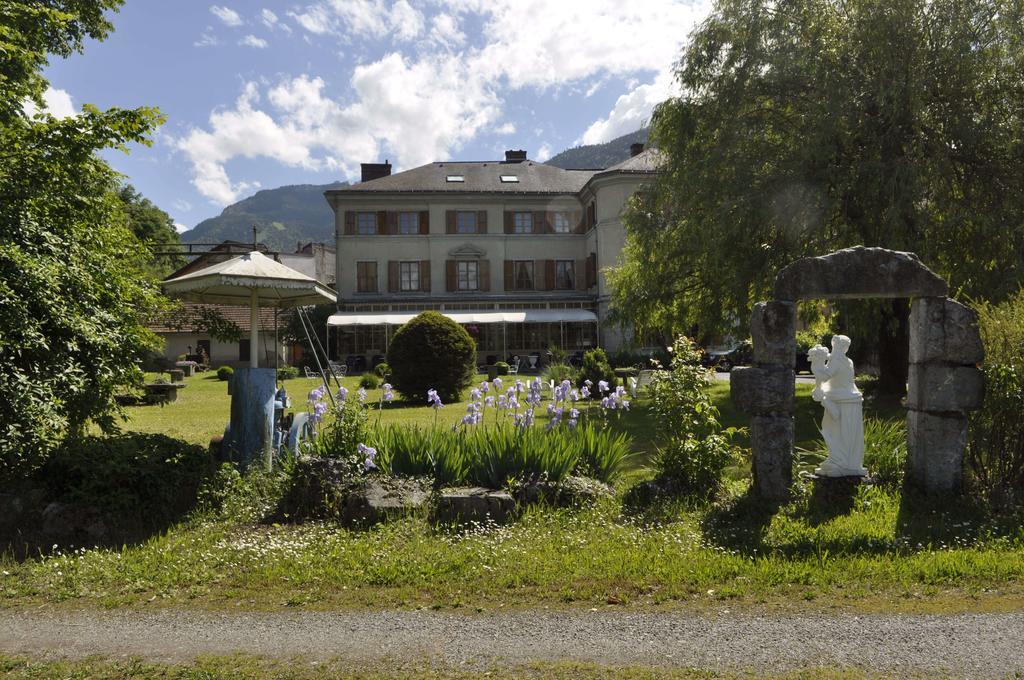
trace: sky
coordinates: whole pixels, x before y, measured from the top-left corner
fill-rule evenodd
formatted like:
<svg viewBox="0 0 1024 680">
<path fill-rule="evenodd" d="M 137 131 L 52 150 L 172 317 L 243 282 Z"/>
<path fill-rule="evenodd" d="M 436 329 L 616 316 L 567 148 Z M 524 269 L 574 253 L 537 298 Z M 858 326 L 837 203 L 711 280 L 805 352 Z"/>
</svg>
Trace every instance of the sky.
<svg viewBox="0 0 1024 680">
<path fill-rule="evenodd" d="M 526 149 L 531 159 L 542 161 L 571 146 L 604 142 L 643 126 L 655 104 L 676 93 L 672 72 L 691 30 L 708 14 L 711 0 L 219 0 L 129 0 L 112 18 L 116 31 L 103 42 L 89 41 L 83 54 L 53 59 L 46 72 L 51 85 L 45 98 L 51 114 L 72 116 L 85 102 L 102 108 L 156 106 L 168 117 L 150 147 L 133 147 L 129 155 L 112 151 L 105 156 L 140 192 L 170 214 L 182 232 L 261 188 L 358 179 L 359 163 L 389 160 L 398 171 L 438 160 L 485 160 L 502 158 L 505 149 Z"/>
</svg>

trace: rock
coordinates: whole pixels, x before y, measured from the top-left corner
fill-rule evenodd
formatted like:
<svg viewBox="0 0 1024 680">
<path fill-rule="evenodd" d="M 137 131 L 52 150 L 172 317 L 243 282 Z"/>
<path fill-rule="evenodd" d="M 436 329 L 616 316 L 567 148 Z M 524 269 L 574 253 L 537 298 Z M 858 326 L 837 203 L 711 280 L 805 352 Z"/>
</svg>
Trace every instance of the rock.
<svg viewBox="0 0 1024 680">
<path fill-rule="evenodd" d="M 64 503 L 55 501 L 48 504 L 42 512 L 42 532 L 48 539 L 67 545 L 92 545 L 103 542 L 108 537 L 108 529 L 104 518 L 98 509 L 93 506 L 75 503 Z"/>
<path fill-rule="evenodd" d="M 614 495 L 614 491 L 606 484 L 592 478 L 579 476 L 568 476 L 561 483 L 541 482 L 521 485 L 515 492 L 514 497 L 517 502 L 524 505 L 540 503 L 546 503 L 555 507 L 565 507 L 591 503 L 604 496 L 609 497 Z"/>
<path fill-rule="evenodd" d="M 792 453 L 794 441 L 794 420 L 788 416 L 766 416 L 756 415 L 751 418 L 751 442 L 753 453 L 753 473 L 755 493 L 764 500 L 785 502 L 789 497 L 789 490 L 792 483 Z"/>
<path fill-rule="evenodd" d="M 796 305 L 792 302 L 769 301 L 757 303 L 753 309 L 751 320 L 751 333 L 753 344 L 753 357 L 755 363 L 776 365 L 790 368 L 794 366 L 796 351 Z"/>
<path fill-rule="evenodd" d="M 730 392 L 733 403 L 742 413 L 763 415 L 772 414 L 790 414 L 794 411 L 795 387 L 795 377 L 792 368 L 736 367 L 730 374 Z"/>
<path fill-rule="evenodd" d="M 367 524 L 379 523 L 388 519 L 399 517 L 421 510 L 426 505 L 430 495 L 429 487 L 419 480 L 388 478 L 386 479 L 370 479 L 360 488 L 352 491 L 346 496 L 341 518 L 344 523 Z"/>
<path fill-rule="evenodd" d="M 508 492 L 491 490 L 480 487 L 442 489 L 433 515 L 436 522 L 448 524 L 461 524 L 473 521 L 482 522 L 489 520 L 499 523 L 505 522 L 513 518 L 516 512 L 516 502 Z"/>
<path fill-rule="evenodd" d="M 897 297 L 945 297 L 949 291 L 947 283 L 923 264 L 913 253 L 857 246 L 819 257 L 802 258 L 784 268 L 776 278 L 774 296 L 777 300 L 794 301 L 802 299 L 886 298 Z"/>
<path fill-rule="evenodd" d="M 977 314 L 974 310 L 947 298 L 918 298 L 913 301 L 910 314 L 910 351 L 909 360 L 912 364 L 936 361 L 954 364 L 975 365 L 983 361 L 984 351 L 979 331 Z"/>
<path fill-rule="evenodd" d="M 983 376 L 979 369 L 973 367 L 928 363 L 926 364 L 910 364 L 909 369 L 909 387 L 907 403 L 909 409 L 933 412 L 965 412 L 980 409 L 984 392 Z"/>
<path fill-rule="evenodd" d="M 907 414 L 908 448 L 908 473 L 911 484 L 926 492 L 936 494 L 959 493 L 962 483 L 963 456 L 967 441 L 968 421 L 964 415 L 943 415 L 910 410 Z"/>
</svg>

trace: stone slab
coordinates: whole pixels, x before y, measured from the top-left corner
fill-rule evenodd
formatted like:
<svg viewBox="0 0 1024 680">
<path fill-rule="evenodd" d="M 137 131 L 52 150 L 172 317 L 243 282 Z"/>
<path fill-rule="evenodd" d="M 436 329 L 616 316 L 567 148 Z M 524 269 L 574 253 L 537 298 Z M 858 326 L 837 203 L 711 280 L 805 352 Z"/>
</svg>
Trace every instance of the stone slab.
<svg viewBox="0 0 1024 680">
<path fill-rule="evenodd" d="M 751 333 L 753 345 L 754 363 L 777 365 L 791 368 L 794 366 L 796 351 L 796 305 L 791 302 L 775 301 L 759 302 L 753 308 L 751 320 Z"/>
<path fill-rule="evenodd" d="M 936 494 L 958 493 L 961 489 L 963 473 L 963 457 L 967 441 L 968 419 L 961 415 L 942 415 L 913 410 L 907 412 L 908 451 L 908 472 L 910 483 L 925 492 Z"/>
<path fill-rule="evenodd" d="M 736 367 L 730 374 L 730 392 L 732 401 L 740 412 L 759 415 L 778 414 L 787 415 L 793 413 L 795 404 L 795 374 L 791 368 Z"/>
<path fill-rule="evenodd" d="M 804 299 L 892 298 L 899 297 L 946 297 L 949 287 L 944 280 L 929 269 L 912 253 L 869 247 L 857 246 L 818 257 L 801 258 L 781 270 L 775 282 L 774 296 L 777 300 L 792 301 Z"/>
<path fill-rule="evenodd" d="M 972 309 L 948 298 L 917 298 L 912 303 L 910 315 L 910 363 L 921 363 L 937 361 L 954 364 L 973 365 L 981 363 L 984 357 L 984 351 L 979 331 L 977 313 Z"/>
<path fill-rule="evenodd" d="M 481 487 L 442 489 L 437 500 L 434 516 L 435 521 L 448 524 L 459 524 L 490 521 L 502 523 L 512 519 L 515 515 L 517 507 L 515 499 L 507 492 L 488 489 Z"/>
<path fill-rule="evenodd" d="M 788 500 L 790 487 L 792 483 L 792 456 L 794 441 L 794 422 L 792 417 L 784 416 L 753 416 L 751 420 L 751 442 L 753 453 L 753 476 L 755 493 L 761 498 L 769 501 L 782 502 Z"/>
<path fill-rule="evenodd" d="M 927 363 L 909 365 L 907 406 L 911 409 L 934 412 L 965 412 L 980 409 L 984 391 L 983 375 L 979 369 L 966 366 L 952 366 L 944 364 Z"/>
</svg>

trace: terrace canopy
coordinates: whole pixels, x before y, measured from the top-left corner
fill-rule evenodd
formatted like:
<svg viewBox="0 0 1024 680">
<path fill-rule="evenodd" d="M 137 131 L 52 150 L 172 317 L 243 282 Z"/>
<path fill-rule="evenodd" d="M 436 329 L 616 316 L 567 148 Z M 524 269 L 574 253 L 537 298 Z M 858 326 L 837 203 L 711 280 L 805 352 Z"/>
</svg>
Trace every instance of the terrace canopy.
<svg viewBox="0 0 1024 680">
<path fill-rule="evenodd" d="M 192 302 L 236 305 L 249 303 L 251 312 L 250 366 L 257 368 L 258 344 L 258 307 L 288 308 L 336 301 L 336 294 L 313 278 L 284 265 L 257 251 L 253 251 L 190 273 L 163 281 L 161 285 L 167 294 Z"/>
</svg>

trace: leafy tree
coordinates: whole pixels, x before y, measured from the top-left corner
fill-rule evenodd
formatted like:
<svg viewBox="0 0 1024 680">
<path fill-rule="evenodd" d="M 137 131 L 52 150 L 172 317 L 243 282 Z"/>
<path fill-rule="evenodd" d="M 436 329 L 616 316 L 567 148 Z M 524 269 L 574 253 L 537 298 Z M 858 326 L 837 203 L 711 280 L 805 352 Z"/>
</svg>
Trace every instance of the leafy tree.
<svg viewBox="0 0 1024 680">
<path fill-rule="evenodd" d="M 769 297 L 777 270 L 797 258 L 859 244 L 914 251 L 961 294 L 999 300 L 1014 290 L 1024 270 L 1024 5 L 1017 0 L 718 0 L 710 17 L 694 32 L 675 73 L 683 94 L 660 105 L 653 114 L 651 137 L 666 159 L 660 182 L 634 200 L 627 218 L 626 264 L 613 274 L 615 304 L 620 314 L 643 330 L 672 331 L 699 325 L 704 332 L 729 331 L 747 320 L 752 303 Z M 884 374 L 901 386 L 906 368 L 906 302 L 842 304 L 839 323 L 869 342 L 876 337 Z"/>
<path fill-rule="evenodd" d="M 120 6 L 120 0 L 0 0 L 0 475 L 38 465 L 69 435 L 81 435 L 90 420 L 107 430 L 114 429 L 115 391 L 141 377 L 135 361 L 158 342 L 142 323 L 160 304 L 159 292 L 135 263 L 139 244 L 129 227 L 129 218 L 117 194 L 121 178 L 97 155 L 100 150 L 144 142 L 162 118 L 154 108 L 98 110 L 87 104 L 79 116 L 58 120 L 44 113 L 29 117 L 22 106 L 27 98 L 40 102 L 47 81 L 40 75 L 50 53 L 64 55 L 81 50 L 85 37 L 103 39 L 111 27 L 103 12 Z"/>
<path fill-rule="evenodd" d="M 124 184 L 117 192 L 127 214 L 129 227 L 136 239 L 146 246 L 147 252 L 144 258 L 145 266 L 155 277 L 162 278 L 186 263 L 183 256 L 154 255 L 162 250 L 167 251 L 169 247 L 180 245 L 181 241 L 170 215 L 145 198 L 131 184 Z"/>
</svg>

